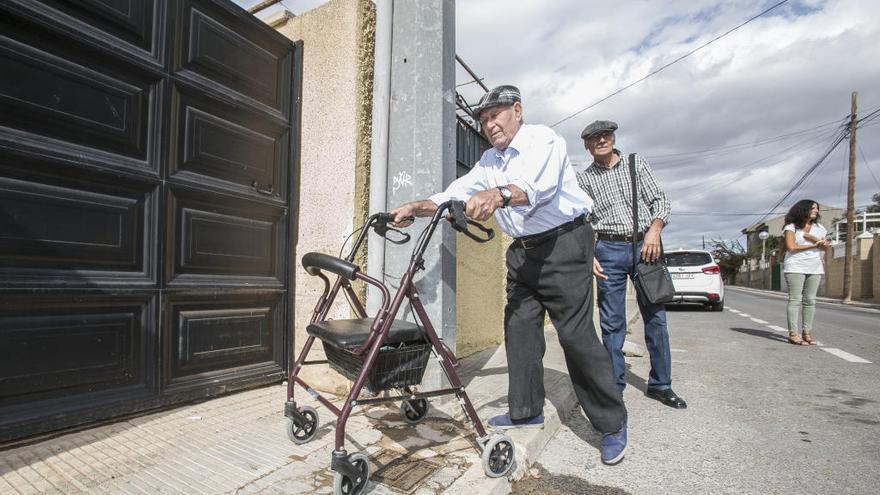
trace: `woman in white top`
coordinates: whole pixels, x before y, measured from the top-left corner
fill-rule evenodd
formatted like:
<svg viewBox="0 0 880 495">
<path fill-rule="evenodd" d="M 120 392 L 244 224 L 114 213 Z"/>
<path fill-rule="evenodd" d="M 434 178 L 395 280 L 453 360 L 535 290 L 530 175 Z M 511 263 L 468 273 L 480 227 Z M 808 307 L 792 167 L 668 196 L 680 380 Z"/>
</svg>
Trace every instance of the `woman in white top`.
<svg viewBox="0 0 880 495">
<path fill-rule="evenodd" d="M 827 233 L 826 229 L 818 223 L 819 215 L 818 204 L 814 201 L 806 199 L 798 202 L 790 209 L 786 216 L 783 231 L 786 252 L 783 265 L 783 270 L 789 292 L 787 311 L 789 333 L 788 342 L 797 345 L 815 345 L 812 335 L 812 327 L 815 310 L 815 298 L 824 270 L 819 250 L 828 245 L 825 237 Z M 798 316 L 802 311 L 802 328 L 798 330 Z"/>
</svg>

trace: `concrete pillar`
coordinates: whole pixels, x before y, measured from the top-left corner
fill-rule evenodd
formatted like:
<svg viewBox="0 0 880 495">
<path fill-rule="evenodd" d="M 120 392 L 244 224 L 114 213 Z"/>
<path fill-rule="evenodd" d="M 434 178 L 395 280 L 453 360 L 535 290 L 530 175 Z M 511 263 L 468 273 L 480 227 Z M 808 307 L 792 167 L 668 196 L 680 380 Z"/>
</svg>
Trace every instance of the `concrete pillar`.
<svg viewBox="0 0 880 495">
<path fill-rule="evenodd" d="M 392 47 L 387 199 L 389 209 L 409 201 L 425 198 L 444 189 L 456 177 L 454 96 L 455 74 L 454 0 L 407 0 L 394 2 Z M 436 231 L 425 257 L 425 269 L 415 279 L 430 320 L 439 334 L 453 350 L 456 338 L 455 271 L 455 238 L 448 226 L 444 225 Z M 428 219 L 419 219 L 408 231 L 414 240 L 402 246 L 385 243 L 385 282 L 395 290 L 399 277 L 406 268 L 417 237 L 426 224 Z M 433 362 L 423 382 L 426 389 L 441 385 L 439 368 Z M 413 319 L 406 306 L 407 319 Z"/>
</svg>

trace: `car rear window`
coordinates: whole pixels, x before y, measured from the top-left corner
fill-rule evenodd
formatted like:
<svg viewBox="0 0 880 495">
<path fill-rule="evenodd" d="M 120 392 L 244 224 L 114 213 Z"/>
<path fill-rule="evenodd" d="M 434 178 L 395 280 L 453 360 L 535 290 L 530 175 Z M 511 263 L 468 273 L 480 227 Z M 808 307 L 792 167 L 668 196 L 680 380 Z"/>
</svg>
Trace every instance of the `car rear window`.
<svg viewBox="0 0 880 495">
<path fill-rule="evenodd" d="M 688 252 L 682 252 L 680 253 L 666 253 L 666 262 L 668 266 L 698 266 L 708 264 L 714 262 L 708 253 Z"/>
</svg>

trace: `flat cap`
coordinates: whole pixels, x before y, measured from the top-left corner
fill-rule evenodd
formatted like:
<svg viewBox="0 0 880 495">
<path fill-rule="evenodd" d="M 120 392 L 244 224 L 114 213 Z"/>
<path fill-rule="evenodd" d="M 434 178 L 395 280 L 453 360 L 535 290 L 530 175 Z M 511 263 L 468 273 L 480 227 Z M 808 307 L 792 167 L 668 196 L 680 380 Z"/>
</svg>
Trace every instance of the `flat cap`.
<svg viewBox="0 0 880 495">
<path fill-rule="evenodd" d="M 475 118 L 479 119 L 480 113 L 486 109 L 498 106 L 512 105 L 516 102 L 521 102 L 521 96 L 518 88 L 511 85 L 502 85 L 492 89 L 482 96 L 478 104 L 473 110 L 473 114 Z"/>
<path fill-rule="evenodd" d="M 618 124 L 612 121 L 598 120 L 586 126 L 581 133 L 581 138 L 585 139 L 593 135 L 605 132 L 613 132 L 618 129 Z"/>
</svg>

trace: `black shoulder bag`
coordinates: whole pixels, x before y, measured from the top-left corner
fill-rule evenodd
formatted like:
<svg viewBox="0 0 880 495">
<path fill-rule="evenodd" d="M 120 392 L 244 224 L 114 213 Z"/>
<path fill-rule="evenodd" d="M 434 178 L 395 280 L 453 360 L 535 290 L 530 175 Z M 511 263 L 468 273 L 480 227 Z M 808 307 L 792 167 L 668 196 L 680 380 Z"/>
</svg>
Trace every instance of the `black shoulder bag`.
<svg viewBox="0 0 880 495">
<path fill-rule="evenodd" d="M 660 304 L 673 301 L 675 296 L 674 286 L 663 257 L 662 240 L 660 255 L 656 261 L 650 263 L 641 261 L 637 248 L 637 235 L 639 231 L 638 220 L 638 208 L 637 204 L 638 198 L 636 169 L 635 162 L 635 153 L 628 157 L 632 185 L 633 235 L 632 247 L 633 253 L 634 276 L 633 283 L 639 296 L 645 301 L 655 304 Z"/>
</svg>

